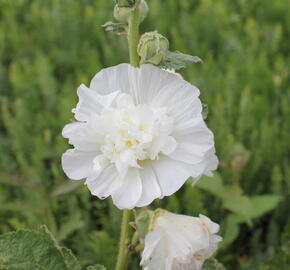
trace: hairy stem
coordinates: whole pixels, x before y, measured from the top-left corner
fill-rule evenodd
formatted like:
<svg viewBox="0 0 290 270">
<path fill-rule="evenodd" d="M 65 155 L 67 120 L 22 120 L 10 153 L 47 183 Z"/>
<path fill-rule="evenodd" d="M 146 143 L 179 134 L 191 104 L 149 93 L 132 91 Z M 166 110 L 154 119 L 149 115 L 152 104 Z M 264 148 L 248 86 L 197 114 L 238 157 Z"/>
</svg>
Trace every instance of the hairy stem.
<svg viewBox="0 0 290 270">
<path fill-rule="evenodd" d="M 124 270 L 127 268 L 129 256 L 129 250 L 127 245 L 130 243 L 130 231 L 131 229 L 129 223 L 131 218 L 132 212 L 132 211 L 127 209 L 123 211 L 123 215 L 121 227 L 121 234 L 119 246 L 119 250 L 116 267 L 115 270 Z"/>
<path fill-rule="evenodd" d="M 130 14 L 129 23 L 128 38 L 129 52 L 130 58 L 130 62 L 132 66 L 137 67 L 139 66 L 139 57 L 137 51 L 138 42 L 139 38 L 139 11 L 138 4 L 136 4 L 136 5 L 132 10 Z"/>
</svg>

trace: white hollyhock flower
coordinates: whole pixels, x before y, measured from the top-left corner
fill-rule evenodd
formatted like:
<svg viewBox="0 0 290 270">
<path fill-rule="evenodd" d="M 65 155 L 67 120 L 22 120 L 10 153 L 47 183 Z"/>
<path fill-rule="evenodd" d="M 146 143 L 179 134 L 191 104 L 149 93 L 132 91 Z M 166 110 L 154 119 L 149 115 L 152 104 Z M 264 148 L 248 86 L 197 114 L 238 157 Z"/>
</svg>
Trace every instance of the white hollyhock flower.
<svg viewBox="0 0 290 270">
<path fill-rule="evenodd" d="M 199 218 L 174 214 L 165 211 L 162 215 L 156 217 L 153 223 L 151 230 L 145 238 L 145 247 L 142 256 L 141 266 L 144 266 L 144 270 L 200 270 L 205 260 L 213 254 L 217 247 L 217 243 L 223 239 L 216 234 L 219 230 L 219 225 L 213 222 L 208 218 L 200 214 Z"/>
<path fill-rule="evenodd" d="M 89 88 L 83 85 L 79 87 L 78 92 L 79 102 L 73 111 L 75 116 L 76 122 L 66 125 L 63 130 L 63 135 L 75 147 L 62 154 L 62 166 L 68 177 L 75 180 L 86 178 L 86 183 L 92 194 L 102 199 L 111 196 L 115 205 L 122 209 L 146 206 L 155 199 L 170 195 L 177 191 L 191 175 L 195 180 L 204 174 L 208 174 L 217 167 L 217 159 L 215 154 L 213 135 L 204 122 L 201 114 L 202 106 L 199 97 L 199 90 L 194 86 L 174 75 L 151 65 L 143 65 L 139 68 L 135 68 L 126 63 L 104 69 L 98 73 L 92 80 Z"/>
</svg>

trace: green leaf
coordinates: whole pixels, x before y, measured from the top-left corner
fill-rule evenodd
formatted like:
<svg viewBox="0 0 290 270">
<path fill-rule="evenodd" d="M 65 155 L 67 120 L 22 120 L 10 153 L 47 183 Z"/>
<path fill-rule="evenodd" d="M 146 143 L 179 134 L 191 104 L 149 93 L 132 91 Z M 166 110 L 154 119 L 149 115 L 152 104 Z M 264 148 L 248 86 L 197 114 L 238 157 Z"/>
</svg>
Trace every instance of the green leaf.
<svg viewBox="0 0 290 270">
<path fill-rule="evenodd" d="M 262 195 L 250 197 L 246 196 L 242 195 L 244 196 L 236 197 L 232 197 L 232 199 L 225 202 L 224 203 L 224 207 L 230 210 L 244 218 L 244 220 L 250 224 L 252 219 L 262 216 L 268 212 L 272 210 L 277 206 L 281 199 L 281 197 L 276 195 Z"/>
<path fill-rule="evenodd" d="M 249 212 L 248 215 L 252 218 L 258 217 L 263 215 L 268 212 L 276 208 L 277 206 L 280 202 L 282 198 L 281 196 L 275 195 L 258 195 L 260 196 L 255 196 L 251 197 L 252 208 Z"/>
<path fill-rule="evenodd" d="M 0 236 L 0 269 L 11 270 L 82 270 L 76 259 L 70 251 L 64 248 L 59 247 L 56 241 L 46 227 L 42 226 L 39 230 L 22 230 L 15 232 L 4 234 Z"/>
<path fill-rule="evenodd" d="M 201 180 L 197 182 L 197 186 L 202 189 L 207 191 L 221 199 L 223 198 L 225 188 L 222 180 L 220 175 L 217 173 L 216 173 L 212 176 L 214 177 L 207 177 L 205 176 L 200 179 Z"/>
<path fill-rule="evenodd" d="M 250 225 L 252 219 L 262 216 L 276 207 L 280 201 L 281 197 L 277 195 L 267 195 L 249 196 L 243 195 L 242 189 L 237 185 L 224 185 L 223 181 L 219 174 L 215 173 L 213 178 L 208 177 L 204 177 L 198 182 L 197 186 L 209 192 L 217 197 L 222 200 L 224 208 L 228 210 L 232 211 L 239 220 L 239 223 L 246 222 Z"/>
<path fill-rule="evenodd" d="M 72 270 L 81 270 L 79 263 L 76 258 L 72 253 L 72 251 L 66 248 L 61 248 L 61 252 L 62 252 L 65 263 L 67 267 L 67 269 Z"/>
<path fill-rule="evenodd" d="M 239 219 L 235 214 L 231 214 L 226 217 L 223 228 L 222 228 L 224 232 L 223 236 L 223 240 L 220 244 L 220 247 L 225 247 L 232 243 L 237 237 L 238 236 L 240 231 L 239 224 Z"/>
<path fill-rule="evenodd" d="M 225 270 L 224 266 L 215 259 L 213 258 L 211 258 L 207 260 L 204 265 L 202 269 L 203 270 Z"/>
<path fill-rule="evenodd" d="M 102 265 L 94 265 L 96 266 L 91 266 L 87 267 L 87 270 L 106 270 L 106 268 Z"/>
<path fill-rule="evenodd" d="M 221 177 L 218 173 L 215 173 L 213 177 L 203 177 L 197 184 L 197 186 L 207 191 L 216 196 L 224 202 L 230 200 L 237 198 L 238 198 L 242 195 L 242 191 L 240 187 L 236 185 L 224 185 L 223 181 Z"/>
<path fill-rule="evenodd" d="M 191 62 L 195 63 L 202 62 L 202 61 L 199 57 L 181 53 L 182 52 L 177 51 L 171 52 L 172 51 L 167 51 L 167 53 L 161 65 L 163 65 L 161 66 L 168 69 L 172 69 L 177 70 L 186 67 L 186 64 Z"/>
</svg>

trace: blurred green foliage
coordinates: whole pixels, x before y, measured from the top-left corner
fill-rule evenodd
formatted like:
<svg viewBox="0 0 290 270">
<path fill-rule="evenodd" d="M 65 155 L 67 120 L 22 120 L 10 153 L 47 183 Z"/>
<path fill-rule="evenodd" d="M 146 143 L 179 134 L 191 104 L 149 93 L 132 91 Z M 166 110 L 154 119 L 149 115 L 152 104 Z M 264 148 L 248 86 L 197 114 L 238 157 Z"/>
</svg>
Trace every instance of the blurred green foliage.
<svg viewBox="0 0 290 270">
<path fill-rule="evenodd" d="M 205 63 L 192 65 L 182 71 L 183 76 L 201 89 L 201 100 L 208 105 L 208 125 L 214 131 L 220 164 L 219 170 L 213 179 L 201 179 L 199 185 L 193 189 L 189 183 L 173 196 L 154 203 L 154 207 L 163 207 L 169 210 L 190 215 L 205 214 L 222 225 L 222 234 L 226 239 L 216 256 L 229 269 L 247 270 L 258 269 L 288 269 L 290 246 L 281 241 L 281 233 L 290 221 L 290 105 L 290 49 L 290 0 L 219 0 L 148 0 L 150 11 L 141 28 L 145 31 L 157 30 L 170 39 L 171 49 L 199 56 Z M 81 83 L 88 84 L 93 75 L 101 68 L 128 61 L 126 39 L 104 31 L 100 26 L 112 18 L 113 1 L 103 0 L 0 0 L 0 224 L 0 234 L 22 228 L 35 228 L 44 223 L 62 244 L 72 249 L 84 266 L 100 263 L 105 265 L 109 270 L 113 269 L 117 246 L 120 220 L 120 213 L 109 200 L 103 201 L 91 196 L 85 187 L 78 183 L 66 180 L 60 165 L 60 156 L 69 147 L 61 135 L 62 127 L 72 119 L 71 109 L 77 104 L 76 89 Z M 134 257 L 134 264 L 138 264 L 139 259 Z"/>
</svg>

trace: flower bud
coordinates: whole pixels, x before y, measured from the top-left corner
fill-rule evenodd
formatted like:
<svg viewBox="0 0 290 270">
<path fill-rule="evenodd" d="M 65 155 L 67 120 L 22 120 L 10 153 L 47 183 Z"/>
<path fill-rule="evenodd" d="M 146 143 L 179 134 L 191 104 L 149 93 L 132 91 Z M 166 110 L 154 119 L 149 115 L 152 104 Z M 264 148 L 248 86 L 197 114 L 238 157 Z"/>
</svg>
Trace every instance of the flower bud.
<svg viewBox="0 0 290 270">
<path fill-rule="evenodd" d="M 160 64 L 164 58 L 169 48 L 169 41 L 163 36 L 156 31 L 152 32 L 148 32 L 142 35 L 139 42 L 138 49 L 138 53 L 141 58 L 141 64 L 148 63 L 156 65 Z"/>
<path fill-rule="evenodd" d="M 140 23 L 144 20 L 147 15 L 148 11 L 148 6 L 145 0 L 141 0 L 140 3 L 138 3 L 136 7 L 129 5 L 123 5 L 119 4 L 115 5 L 114 11 L 114 15 L 115 19 L 122 23 L 127 23 L 129 19 L 130 15 L 130 11 L 131 12 L 133 8 L 137 8 L 139 11 L 139 23 Z"/>
<path fill-rule="evenodd" d="M 141 23 L 146 17 L 148 13 L 149 9 L 147 4 L 145 0 L 141 0 L 141 1 L 137 8 L 139 9 L 139 22 Z"/>
<path fill-rule="evenodd" d="M 131 10 L 133 9 L 130 7 L 115 5 L 114 11 L 114 15 L 115 19 L 122 23 L 127 23 L 127 22 L 129 19 Z"/>
<path fill-rule="evenodd" d="M 134 0 L 115 0 L 116 4 L 120 6 L 120 7 L 124 6 L 129 7 L 135 6 L 134 5 L 136 1 Z"/>
</svg>

